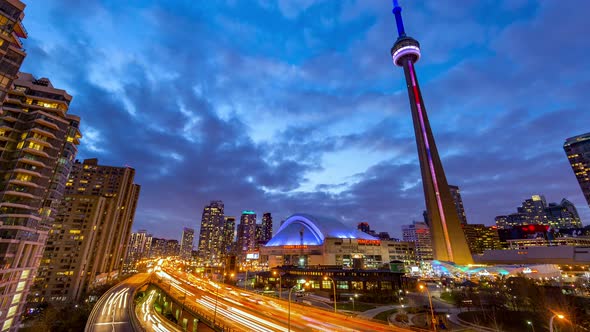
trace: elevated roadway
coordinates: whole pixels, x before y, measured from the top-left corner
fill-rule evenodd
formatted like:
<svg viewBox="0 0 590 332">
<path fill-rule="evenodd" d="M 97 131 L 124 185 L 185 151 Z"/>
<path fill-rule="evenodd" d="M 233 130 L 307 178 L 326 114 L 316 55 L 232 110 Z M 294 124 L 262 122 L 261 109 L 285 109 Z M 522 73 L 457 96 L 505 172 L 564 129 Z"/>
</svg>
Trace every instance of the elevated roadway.
<svg viewBox="0 0 590 332">
<path fill-rule="evenodd" d="M 349 331 L 392 331 L 407 332 L 411 330 L 370 321 L 294 303 L 289 306 L 287 301 L 261 296 L 257 294 L 223 284 L 200 278 L 170 269 L 165 269 L 157 273 L 160 285 L 177 299 L 182 299 L 183 305 L 186 309 L 206 314 L 211 321 L 220 329 L 236 331 L 259 331 L 263 332 L 278 331 L 302 331 L 306 332 L 319 331 Z"/>
<path fill-rule="evenodd" d="M 84 331 L 87 332 L 135 332 L 144 331 L 141 327 L 135 315 L 133 303 L 135 291 L 147 283 L 150 275 L 146 273 L 141 273 L 133 276 L 127 279 L 108 290 L 97 302 L 91 312 Z"/>
</svg>

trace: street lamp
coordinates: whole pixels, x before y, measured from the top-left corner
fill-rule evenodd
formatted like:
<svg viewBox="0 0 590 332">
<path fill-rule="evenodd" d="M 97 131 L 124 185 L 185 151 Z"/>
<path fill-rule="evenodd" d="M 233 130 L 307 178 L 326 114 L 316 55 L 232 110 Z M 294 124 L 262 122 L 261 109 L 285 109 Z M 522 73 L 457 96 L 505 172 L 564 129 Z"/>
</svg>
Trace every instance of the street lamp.
<svg viewBox="0 0 590 332">
<path fill-rule="evenodd" d="M 353 311 L 355 311 L 355 298 L 358 297 L 358 294 L 354 294 L 354 297 L 350 297 L 351 302 L 352 300 L 353 307 Z"/>
<path fill-rule="evenodd" d="M 333 298 L 334 304 L 334 311 L 336 314 L 337 310 L 336 295 L 336 287 L 335 283 L 333 279 L 327 276 L 324 276 L 324 280 L 330 280 L 332 282 L 334 295 L 334 300 Z"/>
<path fill-rule="evenodd" d="M 288 331 L 290 331 L 290 325 L 291 307 L 291 297 L 293 289 L 296 289 L 297 287 L 297 285 L 295 285 L 290 288 L 288 298 Z M 304 281 L 307 286 L 308 283 Z"/>
<path fill-rule="evenodd" d="M 422 290 L 426 290 L 428 297 L 431 311 L 432 319 L 433 330 L 436 331 L 436 324 L 437 322 L 435 317 L 432 303 L 432 299 L 429 291 L 427 287 L 421 284 L 419 287 Z"/>
<path fill-rule="evenodd" d="M 281 293 L 282 291 L 282 280 L 281 276 L 282 277 L 280 273 L 278 273 L 279 281 L 279 299 L 283 298 L 282 297 Z M 277 271 L 273 271 L 273 275 L 277 275 Z"/>
<path fill-rule="evenodd" d="M 562 314 L 554 314 L 550 319 L 549 323 L 550 331 L 551 332 L 553 332 L 553 321 L 555 317 L 558 317 L 559 319 L 563 319 L 566 317 Z"/>
<path fill-rule="evenodd" d="M 527 321 L 527 324 L 531 326 L 533 332 L 535 332 L 534 323 L 533 325 L 532 321 Z"/>
<path fill-rule="evenodd" d="M 214 310 L 213 325 L 215 326 L 216 315 L 218 303 L 219 295 L 219 289 L 220 287 L 217 283 L 216 285 L 216 291 L 215 306 Z"/>
</svg>

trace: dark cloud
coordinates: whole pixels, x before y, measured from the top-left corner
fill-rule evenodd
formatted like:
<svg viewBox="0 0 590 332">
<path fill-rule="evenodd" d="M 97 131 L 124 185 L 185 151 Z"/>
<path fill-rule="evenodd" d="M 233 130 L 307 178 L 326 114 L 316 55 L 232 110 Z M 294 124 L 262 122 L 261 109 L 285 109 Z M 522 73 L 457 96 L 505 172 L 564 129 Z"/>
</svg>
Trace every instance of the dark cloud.
<svg viewBox="0 0 590 332">
<path fill-rule="evenodd" d="M 242 209 L 273 212 L 278 220 L 296 211 L 332 215 L 350 224 L 366 220 L 376 229 L 398 234 L 401 225 L 421 218 L 424 205 L 414 137 L 402 70 L 393 66 L 388 52 L 395 35 L 388 1 L 302 1 L 297 7 L 288 1 L 251 3 L 219 2 L 196 6 L 190 1 L 170 2 L 53 1 L 29 2 L 25 22 L 31 37 L 25 42 L 29 54 L 22 69 L 51 79 L 55 86 L 68 90 L 74 97 L 70 112 L 82 116 L 83 138 L 79 158 L 97 157 L 105 164 L 134 166 L 142 190 L 134 229 L 145 228 L 160 236 L 178 237 L 183 226 L 197 227 L 202 208 L 209 200 L 223 199 L 229 214 L 238 215 Z M 449 183 L 461 186 L 469 221 L 490 224 L 495 215 L 509 213 L 531 194 L 545 194 L 551 202 L 566 197 L 576 203 L 586 222 L 590 215 L 561 147 L 565 138 L 589 131 L 583 107 L 586 101 L 589 42 L 582 37 L 586 10 L 569 8 L 572 3 L 534 2 L 461 1 L 450 6 L 446 3 L 405 3 L 406 30 L 422 41 L 423 58 L 417 66 L 426 103 Z"/>
</svg>

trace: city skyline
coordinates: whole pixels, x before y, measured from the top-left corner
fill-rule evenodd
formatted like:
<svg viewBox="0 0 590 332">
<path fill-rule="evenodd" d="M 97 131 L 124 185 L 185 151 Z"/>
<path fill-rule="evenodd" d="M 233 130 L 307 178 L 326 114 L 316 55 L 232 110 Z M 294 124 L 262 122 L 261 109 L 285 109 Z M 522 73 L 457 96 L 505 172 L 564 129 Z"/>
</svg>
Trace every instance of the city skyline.
<svg viewBox="0 0 590 332">
<path fill-rule="evenodd" d="M 424 208 L 418 164 L 402 74 L 394 69 L 382 41 L 395 41 L 389 1 L 363 1 L 335 5 L 320 0 L 297 7 L 284 3 L 252 6 L 214 4 L 197 9 L 171 5 L 165 8 L 153 1 L 140 5 L 89 2 L 90 8 L 67 2 L 50 1 L 42 3 L 28 3 L 24 22 L 31 37 L 24 43 L 29 53 L 21 70 L 50 79 L 73 95 L 72 111 L 81 116 L 83 137 L 78 159 L 97 157 L 106 164 L 129 165 L 137 170 L 137 181 L 143 185 L 134 226 L 162 237 L 175 238 L 183 227 L 198 228 L 201 208 L 214 199 L 223 200 L 228 208 L 226 215 L 239 216 L 242 209 L 273 212 L 275 223 L 298 211 L 337 217 L 350 226 L 366 220 L 372 227 L 399 237 L 401 226 L 422 218 Z M 582 7 L 572 12 L 570 5 L 511 1 L 456 5 L 449 9 L 442 4 L 413 4 L 404 19 L 412 26 L 412 35 L 423 42 L 424 61 L 420 63 L 421 88 L 426 95 L 431 120 L 449 183 L 460 186 L 468 222 L 493 225 L 495 216 L 512 210 L 516 202 L 540 192 L 551 202 L 566 198 L 576 204 L 583 222 L 589 223 L 590 213 L 562 148 L 564 139 L 588 132 L 583 123 L 584 74 L 590 66 L 584 55 L 588 42 L 563 40 L 559 36 L 576 34 L 583 25 Z M 553 62 L 554 56 L 570 58 L 572 51 L 579 55 L 567 68 Z M 175 30 L 159 29 L 159 22 L 177 21 Z M 565 47 L 546 53 L 546 43 L 558 42 Z M 442 28 L 454 30 L 440 41 Z M 98 21 L 106 28 L 96 30 Z M 169 61 L 173 53 L 179 61 Z"/>
</svg>

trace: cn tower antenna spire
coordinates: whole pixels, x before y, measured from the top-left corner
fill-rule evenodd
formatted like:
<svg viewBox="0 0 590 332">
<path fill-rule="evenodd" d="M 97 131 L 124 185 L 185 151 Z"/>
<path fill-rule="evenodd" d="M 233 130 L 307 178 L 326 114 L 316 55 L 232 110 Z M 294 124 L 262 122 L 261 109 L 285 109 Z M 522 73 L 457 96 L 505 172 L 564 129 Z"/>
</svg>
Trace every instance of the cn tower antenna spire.
<svg viewBox="0 0 590 332">
<path fill-rule="evenodd" d="M 401 10 L 402 10 L 398 3 L 398 0 L 393 0 L 393 7 L 392 13 L 394 14 L 396 22 L 399 37 L 403 37 L 406 36 L 402 18 L 401 15 Z"/>
</svg>

